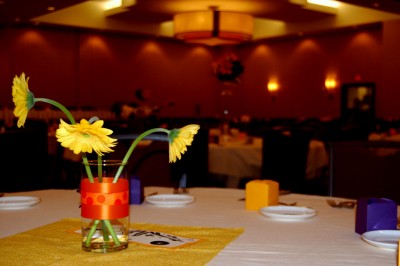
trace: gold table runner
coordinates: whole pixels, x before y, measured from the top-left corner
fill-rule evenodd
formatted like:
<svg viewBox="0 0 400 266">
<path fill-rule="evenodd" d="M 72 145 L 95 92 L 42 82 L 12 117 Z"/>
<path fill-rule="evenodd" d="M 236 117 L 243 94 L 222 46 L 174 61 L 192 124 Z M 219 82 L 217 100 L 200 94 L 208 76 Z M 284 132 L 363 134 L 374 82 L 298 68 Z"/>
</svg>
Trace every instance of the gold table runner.
<svg viewBox="0 0 400 266">
<path fill-rule="evenodd" d="M 0 239 L 0 264 L 9 266 L 16 265 L 94 265 L 98 266 L 103 265 L 147 265 L 205 265 L 228 244 L 236 238 L 243 232 L 243 228 L 216 228 L 185 226 L 177 226 L 137 223 L 131 224 L 131 228 L 136 229 L 157 231 L 189 238 L 198 238 L 204 240 L 192 245 L 190 245 L 177 249 L 168 249 L 160 247 L 150 247 L 140 244 L 130 242 L 128 249 L 122 251 L 105 254 L 99 253 L 92 253 L 83 251 L 81 247 L 81 234 L 70 233 L 80 228 L 80 219 L 64 219 L 57 222 L 15 235 Z"/>
</svg>

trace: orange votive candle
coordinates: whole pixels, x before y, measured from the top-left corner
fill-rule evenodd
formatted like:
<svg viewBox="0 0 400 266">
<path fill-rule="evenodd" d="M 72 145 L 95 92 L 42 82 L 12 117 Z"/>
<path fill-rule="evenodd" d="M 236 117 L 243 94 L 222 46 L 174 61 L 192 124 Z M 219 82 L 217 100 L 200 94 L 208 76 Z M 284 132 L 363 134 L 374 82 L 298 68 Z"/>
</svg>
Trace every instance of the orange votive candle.
<svg viewBox="0 0 400 266">
<path fill-rule="evenodd" d="M 278 205 L 279 195 L 279 183 L 275 181 L 271 180 L 252 180 L 246 184 L 246 210 L 258 210 L 263 207 L 273 205 Z"/>
</svg>

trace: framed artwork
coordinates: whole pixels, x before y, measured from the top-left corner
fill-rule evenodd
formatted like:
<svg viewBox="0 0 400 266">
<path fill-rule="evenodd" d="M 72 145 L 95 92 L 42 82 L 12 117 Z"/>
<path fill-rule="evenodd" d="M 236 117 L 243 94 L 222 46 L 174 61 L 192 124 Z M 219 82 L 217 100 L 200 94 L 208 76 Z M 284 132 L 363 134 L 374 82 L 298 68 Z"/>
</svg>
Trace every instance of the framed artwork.
<svg viewBox="0 0 400 266">
<path fill-rule="evenodd" d="M 348 121 L 350 120 L 354 122 L 361 120 L 367 119 L 371 119 L 375 118 L 375 83 L 346 83 L 342 85 L 341 92 L 341 115 L 342 119 Z"/>
</svg>

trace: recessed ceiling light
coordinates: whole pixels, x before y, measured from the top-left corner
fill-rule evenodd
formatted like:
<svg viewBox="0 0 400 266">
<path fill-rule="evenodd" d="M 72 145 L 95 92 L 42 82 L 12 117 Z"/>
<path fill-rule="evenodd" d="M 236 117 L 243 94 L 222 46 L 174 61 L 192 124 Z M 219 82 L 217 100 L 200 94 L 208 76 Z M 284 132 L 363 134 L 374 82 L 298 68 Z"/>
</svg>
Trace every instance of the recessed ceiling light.
<svg viewBox="0 0 400 266">
<path fill-rule="evenodd" d="M 50 6 L 46 9 L 49 11 L 55 11 L 56 8 L 54 6 Z"/>
</svg>

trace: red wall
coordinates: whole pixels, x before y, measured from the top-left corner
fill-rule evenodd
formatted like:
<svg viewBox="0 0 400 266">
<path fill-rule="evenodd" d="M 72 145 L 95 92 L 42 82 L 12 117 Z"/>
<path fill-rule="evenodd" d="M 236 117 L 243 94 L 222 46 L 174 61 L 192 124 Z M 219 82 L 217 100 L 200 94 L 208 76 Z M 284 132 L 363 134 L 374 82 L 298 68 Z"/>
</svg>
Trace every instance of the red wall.
<svg viewBox="0 0 400 266">
<path fill-rule="evenodd" d="M 385 22 L 383 34 L 384 45 L 383 54 L 381 61 L 383 68 L 383 77 L 381 89 L 377 93 L 377 108 L 381 117 L 384 117 L 396 119 L 400 119 L 400 107 L 399 103 L 400 95 L 400 88 L 399 84 L 400 74 L 400 30 L 399 32 L 400 25 L 400 21 Z"/>
<path fill-rule="evenodd" d="M 333 98 L 329 97 L 324 88 L 325 77 L 329 74 L 335 74 L 339 84 L 343 83 L 354 82 L 356 76 L 360 76 L 364 82 L 376 82 L 379 86 L 381 79 L 381 53 L 382 47 L 381 34 L 380 30 L 371 30 L 347 33 L 337 33 L 312 37 L 304 37 L 283 42 L 265 42 L 260 44 L 244 46 L 240 51 L 241 56 L 245 58 L 246 72 L 243 79 L 246 84 L 246 91 L 243 95 L 246 105 L 244 109 L 253 114 L 257 113 L 264 117 L 323 117 L 327 116 L 336 117 L 340 116 L 340 87 Z M 274 100 L 266 90 L 266 85 L 270 76 L 276 76 L 281 87 Z"/>
<path fill-rule="evenodd" d="M 281 117 L 338 117 L 340 113 L 340 92 L 331 99 L 323 89 L 326 73 L 335 73 L 340 83 L 354 82 L 356 76 L 361 77 L 362 81 L 377 82 L 377 115 L 381 117 L 400 116 L 400 108 L 395 104 L 400 94 L 392 84 L 397 84 L 396 79 L 399 60 L 390 60 L 391 57 L 399 58 L 400 54 L 393 42 L 400 44 L 400 37 L 392 24 L 381 29 L 375 28 L 364 30 L 320 35 L 295 39 L 267 41 L 227 48 L 217 48 L 188 45 L 173 41 L 141 38 L 124 35 L 67 30 L 24 28 L 0 28 L 0 105 L 12 107 L 11 92 L 12 78 L 24 71 L 30 78 L 29 83 L 31 91 L 38 97 L 48 97 L 59 101 L 65 105 L 84 106 L 93 106 L 99 108 L 110 108 L 115 101 L 134 101 L 134 91 L 138 88 L 152 91 L 152 103 L 162 105 L 171 100 L 176 101 L 176 106 L 162 110 L 162 116 L 196 116 L 196 106 L 200 106 L 200 117 L 220 115 L 224 107 L 228 107 L 232 116 L 246 114 L 262 118 Z M 222 97 L 219 93 L 226 87 L 213 76 L 211 68 L 212 62 L 224 53 L 232 50 L 241 58 L 245 68 L 240 84 L 232 87 L 232 96 Z M 265 89 L 270 76 L 276 76 L 281 88 L 274 100 Z M 390 55 L 386 49 L 386 39 L 390 40 Z M 390 72 L 395 74 L 387 77 Z"/>
</svg>

